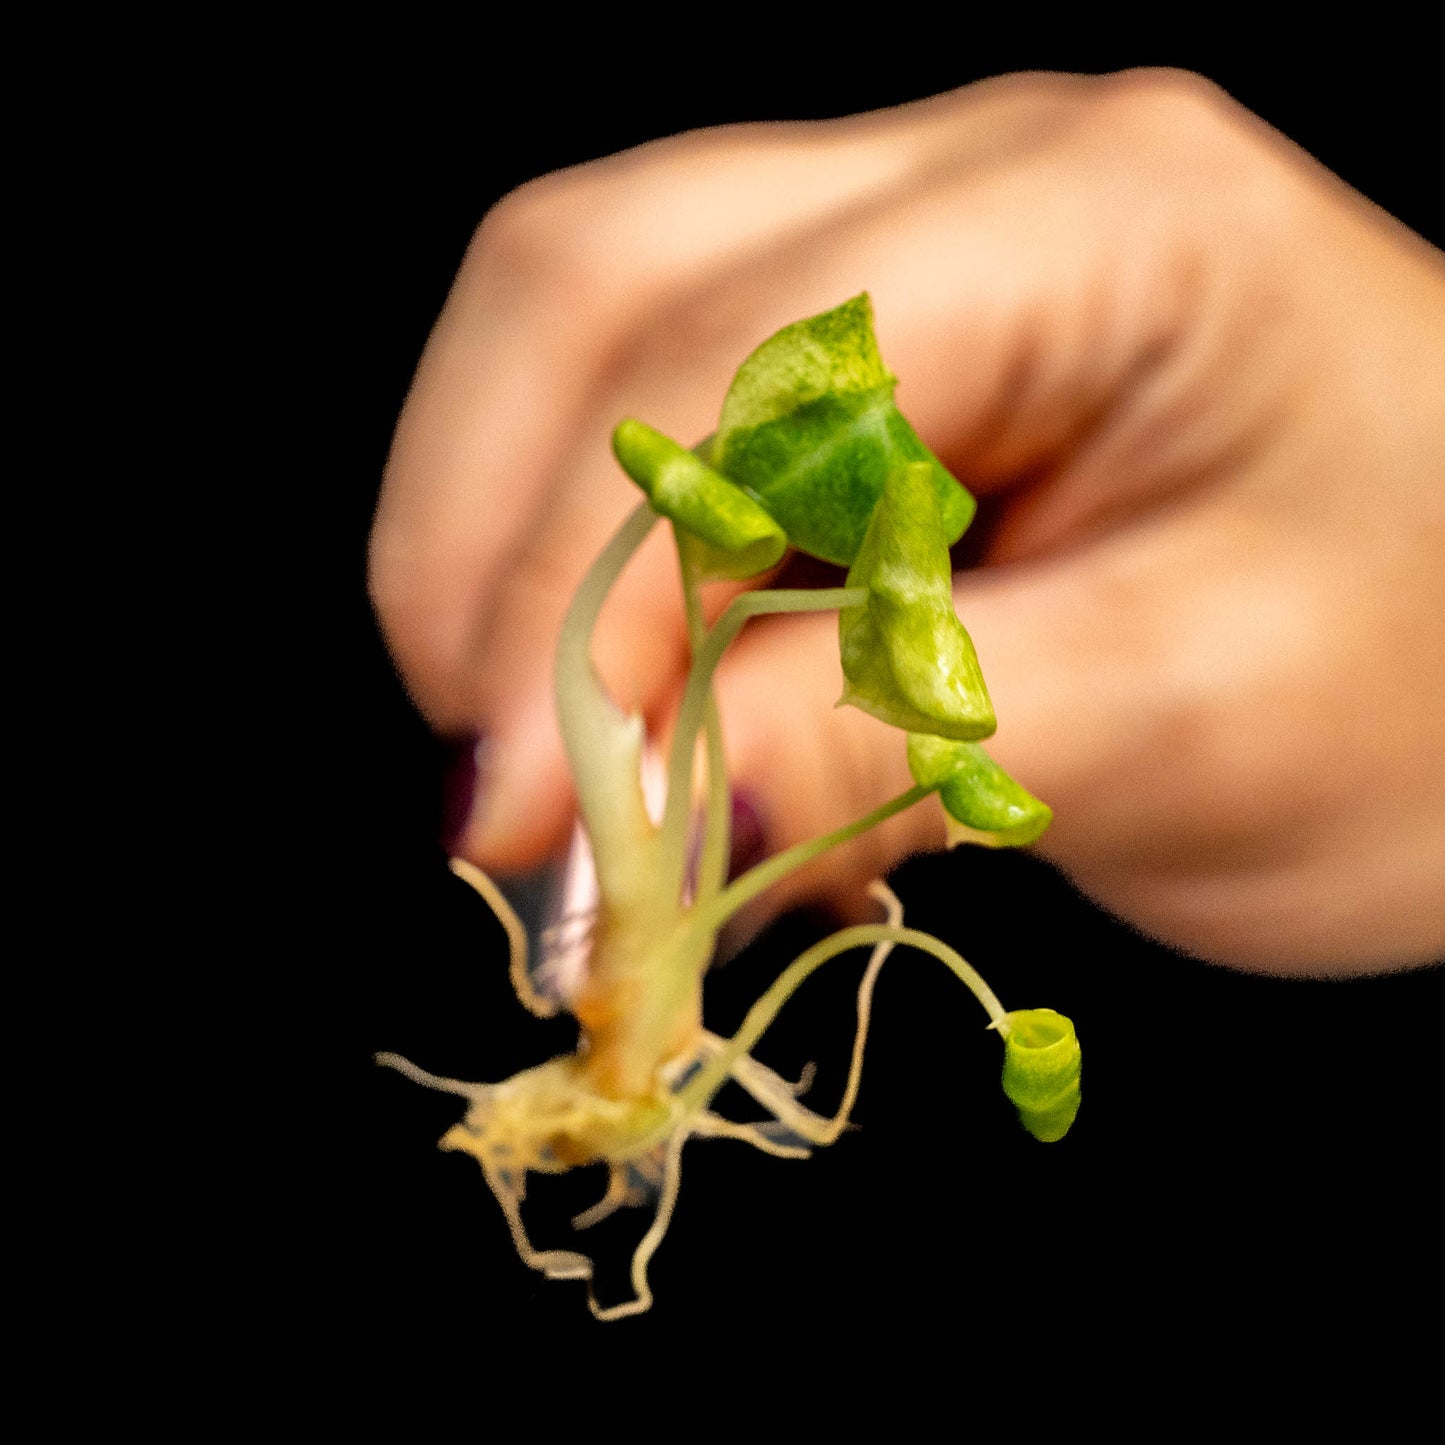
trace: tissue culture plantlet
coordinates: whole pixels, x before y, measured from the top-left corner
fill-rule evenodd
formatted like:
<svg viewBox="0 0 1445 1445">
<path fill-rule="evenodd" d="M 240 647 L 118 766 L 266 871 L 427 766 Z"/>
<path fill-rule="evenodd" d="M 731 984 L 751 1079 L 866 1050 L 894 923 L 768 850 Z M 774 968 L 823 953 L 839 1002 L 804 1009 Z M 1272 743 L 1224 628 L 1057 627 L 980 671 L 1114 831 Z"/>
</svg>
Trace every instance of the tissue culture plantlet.
<svg viewBox="0 0 1445 1445">
<path fill-rule="evenodd" d="M 678 1191 L 682 1145 L 692 1136 L 739 1139 L 771 1154 L 796 1159 L 839 1138 L 857 1095 L 873 984 L 886 957 L 900 945 L 934 956 L 972 991 L 1004 1042 L 1003 1086 L 1030 1132 L 1045 1142 L 1063 1137 L 1078 1110 L 1080 1053 L 1071 1021 L 1046 1008 L 1008 1013 L 966 959 L 940 940 L 904 925 L 898 899 L 875 883 L 884 921 L 844 928 L 806 950 L 763 992 L 731 1039 L 710 1034 L 702 1025 L 701 984 L 720 928 L 743 904 L 809 861 L 936 792 L 949 818 L 950 840 L 1012 847 L 1036 840 L 1052 815 L 977 746 L 996 724 L 974 649 L 953 608 L 949 549 L 972 519 L 974 500 L 925 448 L 893 403 L 894 382 L 877 350 L 867 296 L 783 329 L 744 361 L 725 397 L 716 433 L 691 451 L 635 420 L 622 421 L 612 439 L 619 463 L 647 496 L 592 565 L 565 617 L 555 665 L 557 711 L 596 872 L 597 907 L 585 969 L 561 968 L 555 955 L 530 961 L 525 930 L 493 882 L 464 859 L 451 864 L 496 910 L 511 940 L 511 976 L 521 1003 L 542 1017 L 567 1009 L 581 1025 L 577 1049 L 494 1085 L 439 1078 L 390 1053 L 378 1057 L 413 1079 L 467 1099 L 466 1116 L 440 1143 L 474 1155 L 504 1212 L 521 1259 L 551 1277 L 591 1280 L 592 1260 L 577 1251 L 533 1248 L 520 1217 L 527 1176 L 602 1162 L 609 1172 L 604 1197 L 573 1222 L 580 1230 L 624 1206 L 655 1202 L 656 1213 L 632 1260 L 633 1299 L 604 1309 L 589 1288 L 592 1312 L 608 1320 L 645 1311 L 652 1303 L 646 1268 L 667 1227 Z M 712 677 L 725 648 L 753 616 L 837 610 L 845 702 L 903 731 L 914 786 L 841 829 L 781 852 L 728 881 L 730 794 Z M 657 821 L 643 798 L 643 720 L 623 711 L 604 690 L 590 662 L 591 634 L 606 595 L 646 535 L 663 518 L 674 530 L 692 653 Z M 831 1117 L 805 1107 L 795 1087 L 750 1054 L 786 1000 L 819 965 L 858 947 L 872 949 L 857 996 L 857 1028 L 842 1103 Z M 757 590 L 740 594 L 707 628 L 698 591 L 706 580 L 752 578 L 776 565 L 789 547 L 849 568 L 842 588 Z M 730 1079 L 772 1115 L 765 1123 L 735 1123 L 709 1107 Z M 699 812 L 693 784 L 700 738 L 703 803 Z"/>
</svg>

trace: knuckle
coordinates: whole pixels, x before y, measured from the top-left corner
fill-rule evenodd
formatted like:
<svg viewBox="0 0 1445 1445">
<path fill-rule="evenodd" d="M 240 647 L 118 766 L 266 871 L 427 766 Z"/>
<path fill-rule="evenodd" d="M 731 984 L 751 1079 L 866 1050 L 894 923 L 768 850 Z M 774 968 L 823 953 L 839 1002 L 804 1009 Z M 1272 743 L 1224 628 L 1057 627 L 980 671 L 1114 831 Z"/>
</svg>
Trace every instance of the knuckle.
<svg viewBox="0 0 1445 1445">
<path fill-rule="evenodd" d="M 1216 120 L 1235 105 L 1226 92 L 1211 80 L 1195 72 L 1171 68 L 1140 68 L 1097 77 L 1090 83 L 1093 102 L 1099 109 L 1112 114 L 1122 113 L 1168 129 L 1205 120 Z"/>
<path fill-rule="evenodd" d="M 599 241 L 598 199 L 574 171 L 565 171 L 528 182 L 499 201 L 487 213 L 475 232 L 462 266 L 462 275 L 469 284 L 547 298 L 571 314 L 581 313 L 581 325 L 609 293 L 616 264 Z"/>
<path fill-rule="evenodd" d="M 1261 124 L 1214 82 L 1196 73 L 1173 69 L 1130 70 L 1096 78 L 1090 87 L 1085 112 L 1094 129 L 1112 143 L 1124 138 L 1149 152 L 1169 157 L 1176 164 L 1182 151 L 1207 174 L 1214 168 L 1210 160 L 1228 170 L 1237 165 L 1243 142 L 1254 142 L 1262 131 Z"/>
<path fill-rule="evenodd" d="M 1058 71 L 1019 71 L 978 81 L 937 98 L 940 103 L 971 104 L 982 93 L 1005 95 L 1019 103 L 1047 107 L 1075 102 L 1090 92 L 1097 82 L 1095 77 Z"/>
<path fill-rule="evenodd" d="M 559 248 L 557 223 L 559 208 L 556 197 L 558 176 L 545 176 L 529 182 L 507 194 L 487 211 L 476 231 L 464 263 L 464 267 L 525 275 L 531 272 L 543 270 L 552 262 Z"/>
<path fill-rule="evenodd" d="M 1289 182 L 1288 143 L 1214 82 L 1197 73 L 1172 69 L 1141 69 L 1098 77 L 1091 82 L 1080 120 L 1093 147 L 1123 162 L 1135 182 L 1191 195 L 1202 204 L 1223 204 L 1217 213 L 1221 225 L 1239 225 L 1255 231 L 1280 231 L 1296 225 L 1304 188 Z"/>
</svg>

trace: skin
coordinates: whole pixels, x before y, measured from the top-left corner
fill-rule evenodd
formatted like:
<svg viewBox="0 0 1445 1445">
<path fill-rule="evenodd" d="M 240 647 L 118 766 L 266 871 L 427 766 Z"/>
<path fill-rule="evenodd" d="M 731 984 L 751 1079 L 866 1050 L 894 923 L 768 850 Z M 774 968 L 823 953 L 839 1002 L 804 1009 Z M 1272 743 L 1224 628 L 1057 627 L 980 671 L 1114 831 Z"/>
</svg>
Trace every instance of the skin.
<svg viewBox="0 0 1445 1445">
<path fill-rule="evenodd" d="M 624 415 L 691 442 L 706 435 L 740 359 L 781 326 L 867 289 L 904 415 L 981 502 L 972 566 L 955 576 L 955 602 L 978 650 L 1001 725 L 989 751 L 1056 814 L 1038 849 L 1100 903 L 1147 933 L 1208 960 L 1260 971 L 1321 974 L 1408 967 L 1445 954 L 1445 258 L 1203 80 L 1149 71 L 1104 78 L 1011 76 L 896 109 L 827 123 L 736 127 L 684 135 L 529 183 L 484 218 L 428 345 L 397 430 L 371 542 L 371 593 L 387 639 L 419 709 L 440 733 L 489 737 L 482 788 L 457 850 L 489 871 L 531 867 L 565 844 L 573 803 L 552 712 L 550 661 L 561 616 L 582 573 L 638 497 L 611 459 L 606 437 Z M 832 828 L 909 786 L 898 736 L 836 700 L 842 688 L 831 616 L 754 622 L 719 669 L 718 689 L 734 783 L 757 807 L 775 849 Z M 664 734 L 688 660 L 672 555 L 655 536 L 607 604 L 595 655 L 606 683 Z M 867 883 L 908 852 L 942 844 L 938 809 L 906 812 L 799 875 L 771 906 L 820 897 L 849 912 Z"/>
</svg>

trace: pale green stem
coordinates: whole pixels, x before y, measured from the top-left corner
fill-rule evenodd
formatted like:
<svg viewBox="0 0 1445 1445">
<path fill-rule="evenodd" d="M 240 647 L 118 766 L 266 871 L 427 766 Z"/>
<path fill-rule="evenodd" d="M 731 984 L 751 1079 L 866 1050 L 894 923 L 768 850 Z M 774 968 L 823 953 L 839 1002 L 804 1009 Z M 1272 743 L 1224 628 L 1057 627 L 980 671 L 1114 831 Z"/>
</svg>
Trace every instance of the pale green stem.
<svg viewBox="0 0 1445 1445">
<path fill-rule="evenodd" d="M 800 867 L 834 847 L 846 842 L 929 796 L 935 789 L 922 785 L 916 785 L 862 817 L 831 832 L 798 844 L 764 861 L 741 875 L 714 898 L 694 909 L 688 920 L 689 928 L 714 932 L 738 909 Z"/>
<path fill-rule="evenodd" d="M 654 832 L 643 802 L 640 773 L 641 720 L 625 715 L 603 688 L 591 661 L 591 636 L 606 596 L 658 518 L 645 501 L 632 513 L 594 563 L 573 598 L 561 630 L 554 672 L 557 715 L 577 791 L 579 810 L 592 841 L 600 887 L 605 897 L 613 884 L 636 885 L 641 875 L 637 850 L 651 839 Z"/>
<path fill-rule="evenodd" d="M 694 748 L 711 696 L 711 679 L 725 650 L 747 620 L 758 615 L 828 611 L 861 604 L 867 597 L 866 589 L 856 588 L 762 590 L 743 594 L 728 606 L 695 654 L 678 717 L 669 766 L 667 803 L 661 830 L 661 856 L 666 875 L 680 894 L 686 855 Z"/>
<path fill-rule="evenodd" d="M 806 978 L 824 963 L 850 949 L 886 942 L 915 948 L 940 960 L 965 984 L 988 1013 L 994 1027 L 1007 1032 L 1007 1015 L 999 1000 L 976 970 L 956 951 L 928 933 L 887 923 L 854 926 L 842 930 L 808 949 L 789 965 L 750 1009 L 737 1033 L 714 1055 L 707 1059 L 676 1096 L 684 1116 L 704 1107 L 728 1077 L 734 1063 L 750 1051 L 775 1018 L 784 1003 Z"/>
<path fill-rule="evenodd" d="M 694 893 L 694 902 L 706 901 L 715 897 L 726 881 L 731 845 L 731 800 L 719 710 L 715 698 L 709 698 L 705 726 L 707 785 L 705 828 Z"/>
<path fill-rule="evenodd" d="M 694 891 L 694 903 L 712 898 L 725 883 L 731 841 L 731 808 L 720 716 L 715 699 L 709 690 L 704 723 L 707 790 L 703 820 L 704 832 Z M 706 640 L 706 630 L 698 587 L 697 575 L 686 534 L 674 525 L 691 657 L 695 659 Z M 684 846 L 691 847 L 690 837 Z"/>
</svg>

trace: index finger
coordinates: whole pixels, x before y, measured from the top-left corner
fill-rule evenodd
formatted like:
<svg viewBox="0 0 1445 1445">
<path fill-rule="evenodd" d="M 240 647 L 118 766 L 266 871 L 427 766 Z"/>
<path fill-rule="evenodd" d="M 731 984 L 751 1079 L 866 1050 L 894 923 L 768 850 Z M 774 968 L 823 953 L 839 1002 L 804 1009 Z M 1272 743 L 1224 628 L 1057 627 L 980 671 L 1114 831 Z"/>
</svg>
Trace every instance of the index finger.
<svg viewBox="0 0 1445 1445">
<path fill-rule="evenodd" d="M 660 332 L 643 321 L 667 311 L 699 281 L 895 187 L 946 150 L 954 161 L 971 147 L 994 151 L 1063 103 L 1066 84 L 984 86 L 885 112 L 835 122 L 740 126 L 680 136 L 530 183 L 495 207 L 479 229 L 425 351 L 398 425 L 371 540 L 371 592 L 387 641 L 413 697 L 434 729 L 467 732 L 478 724 L 472 673 L 501 576 L 543 529 L 546 496 L 565 474 L 574 488 L 599 490 L 595 518 L 571 517 L 563 537 L 547 533 L 548 566 L 574 582 L 631 501 L 606 452 L 606 434 L 622 413 L 599 414 L 590 404 L 599 393 L 623 398 L 638 414 L 686 442 L 706 434 L 732 369 L 763 335 L 702 336 L 682 326 L 666 358 L 637 357 L 633 337 Z M 594 458 L 582 477 L 571 457 Z"/>
</svg>

